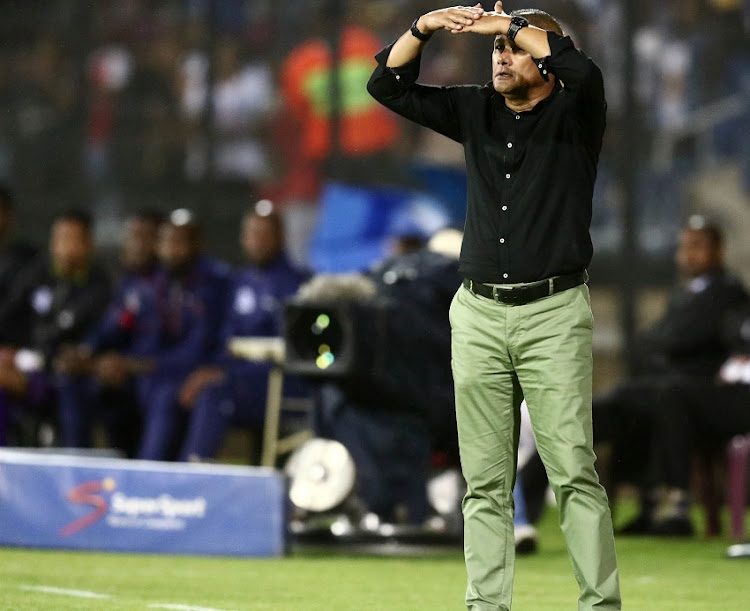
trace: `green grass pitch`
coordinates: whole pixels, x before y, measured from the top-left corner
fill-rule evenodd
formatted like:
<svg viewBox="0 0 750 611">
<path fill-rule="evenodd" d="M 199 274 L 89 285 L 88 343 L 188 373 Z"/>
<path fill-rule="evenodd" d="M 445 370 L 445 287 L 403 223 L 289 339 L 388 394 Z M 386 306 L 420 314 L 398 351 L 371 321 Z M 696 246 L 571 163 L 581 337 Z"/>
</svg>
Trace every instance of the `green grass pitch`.
<svg viewBox="0 0 750 611">
<path fill-rule="evenodd" d="M 273 610 L 363 610 L 383 611 L 456 610 L 463 609 L 464 568 L 460 549 L 448 550 L 430 555 L 390 557 L 305 550 L 282 559 L 249 559 L 185 557 L 34 550 L 0 548 L 0 610 L 76 610 L 173 609 L 186 611 Z M 701 610 L 750 610 L 750 560 L 724 559 L 729 540 L 658 540 L 643 538 L 618 538 L 617 544 L 625 609 L 636 611 Z M 577 590 L 554 510 L 548 510 L 540 526 L 541 553 L 517 560 L 513 608 L 518 611 L 575 610 Z"/>
</svg>

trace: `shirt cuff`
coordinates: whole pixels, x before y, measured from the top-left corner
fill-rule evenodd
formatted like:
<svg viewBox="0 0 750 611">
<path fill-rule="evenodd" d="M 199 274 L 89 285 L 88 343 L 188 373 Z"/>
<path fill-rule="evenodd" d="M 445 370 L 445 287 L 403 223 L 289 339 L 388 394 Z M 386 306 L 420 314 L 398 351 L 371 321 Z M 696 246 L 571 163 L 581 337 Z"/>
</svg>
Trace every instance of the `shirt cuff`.
<svg viewBox="0 0 750 611">
<path fill-rule="evenodd" d="M 562 36 L 552 31 L 547 31 L 548 41 L 551 50 L 550 55 L 544 58 L 535 59 L 536 64 L 545 80 L 548 80 L 548 73 L 555 73 L 555 69 L 560 63 L 565 61 L 565 52 L 571 49 L 575 49 L 575 45 L 569 36 Z"/>
<path fill-rule="evenodd" d="M 417 81 L 420 72 L 421 64 L 421 53 L 417 55 L 414 59 L 401 66 L 395 67 L 387 67 L 386 63 L 395 42 L 386 47 L 377 54 L 375 58 L 378 63 L 378 68 L 376 71 L 376 76 L 392 76 L 398 85 L 405 86 L 411 85 Z"/>
</svg>

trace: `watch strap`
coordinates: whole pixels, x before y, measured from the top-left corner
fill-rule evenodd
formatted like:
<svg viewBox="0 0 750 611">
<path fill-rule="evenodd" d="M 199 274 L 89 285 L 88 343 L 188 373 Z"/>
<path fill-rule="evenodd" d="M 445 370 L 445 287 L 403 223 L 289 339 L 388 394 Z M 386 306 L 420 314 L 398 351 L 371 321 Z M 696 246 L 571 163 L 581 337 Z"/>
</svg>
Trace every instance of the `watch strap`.
<svg viewBox="0 0 750 611">
<path fill-rule="evenodd" d="M 526 18 L 519 16 L 512 16 L 511 19 L 506 36 L 507 39 L 512 42 L 514 41 L 517 34 L 521 29 L 528 26 L 530 24 Z"/>
<path fill-rule="evenodd" d="M 412 35 L 421 41 L 426 42 L 432 37 L 432 33 L 426 34 L 422 33 L 417 27 L 417 23 L 419 18 L 414 20 L 411 26 L 410 31 Z"/>
</svg>

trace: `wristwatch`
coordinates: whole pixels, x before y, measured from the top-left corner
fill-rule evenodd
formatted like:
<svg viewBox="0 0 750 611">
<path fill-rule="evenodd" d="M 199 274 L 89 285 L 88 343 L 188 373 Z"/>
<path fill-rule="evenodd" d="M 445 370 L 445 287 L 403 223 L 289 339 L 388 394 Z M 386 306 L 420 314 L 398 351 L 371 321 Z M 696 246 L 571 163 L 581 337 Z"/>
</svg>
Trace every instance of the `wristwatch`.
<svg viewBox="0 0 750 611">
<path fill-rule="evenodd" d="M 411 34 L 415 37 L 421 41 L 425 42 L 429 40 L 432 36 L 432 32 L 425 34 L 420 31 L 417 27 L 417 23 L 419 18 L 417 18 L 412 24 L 410 30 Z"/>
<path fill-rule="evenodd" d="M 521 29 L 528 26 L 529 22 L 526 18 L 519 16 L 512 16 L 506 35 L 507 40 L 514 41 L 517 34 Z"/>
</svg>

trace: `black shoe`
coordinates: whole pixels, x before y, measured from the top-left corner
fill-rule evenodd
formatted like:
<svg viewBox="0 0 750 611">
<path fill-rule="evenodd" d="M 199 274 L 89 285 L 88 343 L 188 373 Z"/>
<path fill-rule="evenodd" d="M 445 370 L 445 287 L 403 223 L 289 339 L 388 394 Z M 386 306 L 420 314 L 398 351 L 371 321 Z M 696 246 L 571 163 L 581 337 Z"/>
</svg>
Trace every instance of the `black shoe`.
<svg viewBox="0 0 750 611">
<path fill-rule="evenodd" d="M 678 537 L 691 537 L 695 534 L 692 523 L 688 517 L 672 517 L 653 522 L 651 529 L 650 534 L 657 536 Z"/>
<path fill-rule="evenodd" d="M 515 541 L 515 550 L 517 555 L 528 555 L 535 554 L 538 549 L 538 539 L 536 529 L 530 525 L 519 526 L 514 527 Z"/>
<path fill-rule="evenodd" d="M 639 514 L 638 516 L 616 531 L 618 535 L 627 536 L 642 536 L 650 534 L 652 525 L 650 518 L 645 514 Z"/>
</svg>

